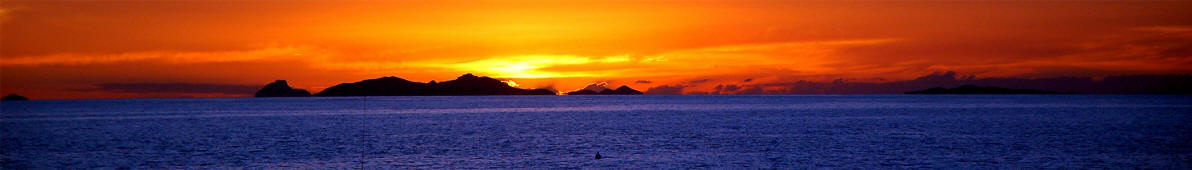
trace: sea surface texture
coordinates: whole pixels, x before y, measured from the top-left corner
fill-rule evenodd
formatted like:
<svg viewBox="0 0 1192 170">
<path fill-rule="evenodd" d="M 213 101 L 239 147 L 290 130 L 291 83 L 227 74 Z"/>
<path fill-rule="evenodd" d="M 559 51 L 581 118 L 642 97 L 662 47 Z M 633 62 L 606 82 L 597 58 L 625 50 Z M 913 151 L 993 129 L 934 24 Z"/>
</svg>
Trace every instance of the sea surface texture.
<svg viewBox="0 0 1192 170">
<path fill-rule="evenodd" d="M 477 96 L 182 99 L 20 101 L 0 103 L 0 169 L 187 168 L 345 168 L 381 169 L 404 168 L 611 168 L 615 169 L 664 168 L 827 168 L 848 167 L 871 168 L 1131 168 L 1192 169 L 1192 96 L 1104 95 L 793 95 L 789 96 Z"/>
</svg>

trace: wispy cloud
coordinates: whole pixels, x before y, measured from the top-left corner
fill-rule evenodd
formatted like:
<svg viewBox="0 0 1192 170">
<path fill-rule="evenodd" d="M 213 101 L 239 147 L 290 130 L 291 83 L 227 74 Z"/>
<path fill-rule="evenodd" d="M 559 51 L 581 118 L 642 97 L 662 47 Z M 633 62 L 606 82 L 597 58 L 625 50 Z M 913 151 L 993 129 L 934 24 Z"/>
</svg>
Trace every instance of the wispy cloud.
<svg viewBox="0 0 1192 170">
<path fill-rule="evenodd" d="M 0 58 L 0 65 L 7 66 L 25 66 L 48 65 L 74 65 L 101 64 L 147 60 L 158 60 L 169 63 L 195 63 L 245 61 L 271 59 L 300 59 L 314 51 L 310 48 L 290 47 L 277 47 L 243 51 L 224 51 L 202 52 L 172 52 L 160 51 L 138 52 L 111 54 L 58 54 L 43 56 L 9 57 Z"/>
<path fill-rule="evenodd" d="M 1134 30 L 1143 31 L 1163 32 L 1164 33 L 1177 33 L 1188 32 L 1192 32 L 1192 27 L 1184 26 L 1151 26 L 1149 27 L 1135 27 Z"/>
</svg>

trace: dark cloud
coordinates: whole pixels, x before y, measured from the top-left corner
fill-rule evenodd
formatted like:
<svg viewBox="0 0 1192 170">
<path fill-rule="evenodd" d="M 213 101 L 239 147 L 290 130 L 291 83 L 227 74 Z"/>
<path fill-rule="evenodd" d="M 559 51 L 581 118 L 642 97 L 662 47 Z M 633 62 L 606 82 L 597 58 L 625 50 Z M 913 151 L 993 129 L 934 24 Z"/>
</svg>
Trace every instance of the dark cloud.
<svg viewBox="0 0 1192 170">
<path fill-rule="evenodd" d="M 96 88 L 88 89 L 81 89 L 84 91 L 101 91 L 123 93 L 200 93 L 198 94 L 207 93 L 238 94 L 251 95 L 261 88 L 261 86 L 251 85 L 223 84 L 189 83 L 104 83 L 102 84 L 95 84 Z"/>
<path fill-rule="evenodd" d="M 734 94 L 738 90 L 742 87 L 734 84 L 731 84 L 725 85 L 721 84 L 713 88 L 713 92 L 711 93 L 718 94 Z"/>
<path fill-rule="evenodd" d="M 758 86 L 743 85 L 729 84 L 718 85 L 714 87 L 712 92 L 706 92 L 709 94 L 732 95 L 730 94 L 765 94 L 772 93 L 766 91 Z"/>
<path fill-rule="evenodd" d="M 743 80 L 743 82 L 750 82 L 754 79 L 750 78 L 746 78 L 748 79 Z"/>
<path fill-rule="evenodd" d="M 652 83 L 651 81 L 647 80 L 639 80 L 635 81 L 635 83 L 642 84 L 647 84 Z"/>
<path fill-rule="evenodd" d="M 672 95 L 683 94 L 682 90 L 686 87 L 685 86 L 679 85 L 664 85 L 660 86 L 652 87 L 646 90 L 645 94 L 660 95 Z"/>
<path fill-rule="evenodd" d="M 763 88 L 757 87 L 749 87 L 745 89 L 744 89 L 737 93 L 738 94 L 766 94 L 767 92 L 762 89 Z"/>
<path fill-rule="evenodd" d="M 687 81 L 679 84 L 673 85 L 664 85 L 660 86 L 652 87 L 646 90 L 645 94 L 672 94 L 670 95 L 677 94 L 709 94 L 709 92 L 684 92 L 683 89 L 689 87 L 694 87 L 699 85 L 699 84 L 708 82 L 713 79 L 703 78 L 705 79 L 699 79 Z"/>
<path fill-rule="evenodd" d="M 748 94 L 763 91 L 768 94 L 896 94 L 936 87 L 942 87 L 951 88 L 966 85 L 989 86 L 1007 88 L 1043 90 L 1095 94 L 1185 94 L 1192 93 L 1192 75 L 1136 75 L 1114 76 L 1105 77 L 1100 80 L 1090 77 L 1064 77 L 1035 79 L 1021 78 L 984 78 L 978 79 L 972 75 L 961 75 L 950 71 L 930 74 L 911 80 L 879 83 L 865 82 L 849 82 L 842 79 L 838 79 L 831 82 L 813 82 L 804 80 L 775 83 L 743 85 L 720 85 L 713 89 L 720 94 Z M 766 91 L 761 89 L 780 89 L 782 90 Z M 734 92 L 740 89 L 746 89 L 739 92 Z"/>
</svg>

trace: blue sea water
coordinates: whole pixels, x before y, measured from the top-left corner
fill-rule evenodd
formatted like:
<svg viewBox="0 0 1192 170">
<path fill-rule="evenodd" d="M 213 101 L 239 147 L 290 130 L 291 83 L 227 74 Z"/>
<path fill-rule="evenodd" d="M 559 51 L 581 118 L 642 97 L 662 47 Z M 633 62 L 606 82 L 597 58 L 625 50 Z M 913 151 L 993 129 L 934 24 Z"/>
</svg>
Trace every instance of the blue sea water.
<svg viewBox="0 0 1192 170">
<path fill-rule="evenodd" d="M 0 163 L 3 169 L 92 168 L 348 168 L 357 169 L 425 168 L 432 169 L 455 168 L 719 168 L 843 168 L 1137 168 L 1192 169 L 1192 96 L 1126 95 L 788 95 L 784 96 L 483 96 L 179 99 L 22 101 L 0 103 Z"/>
</svg>

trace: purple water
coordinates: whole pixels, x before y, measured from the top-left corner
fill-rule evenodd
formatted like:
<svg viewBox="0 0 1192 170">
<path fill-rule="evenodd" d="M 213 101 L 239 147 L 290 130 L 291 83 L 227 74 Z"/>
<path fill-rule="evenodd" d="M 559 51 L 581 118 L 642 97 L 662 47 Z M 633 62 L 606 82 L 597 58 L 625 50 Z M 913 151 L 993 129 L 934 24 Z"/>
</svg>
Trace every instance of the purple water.
<svg viewBox="0 0 1192 170">
<path fill-rule="evenodd" d="M 1108 95 L 813 95 L 809 96 L 496 96 L 186 99 L 26 101 L 0 103 L 0 163 L 3 169 L 92 168 L 354 168 L 378 169 L 401 168 L 729 168 L 837 168 L 1139 168 L 1192 169 L 1192 96 Z"/>
</svg>

